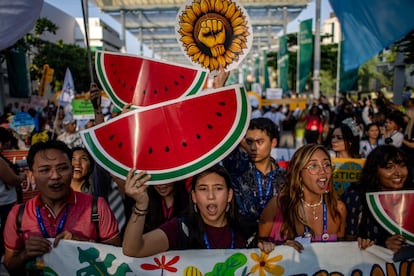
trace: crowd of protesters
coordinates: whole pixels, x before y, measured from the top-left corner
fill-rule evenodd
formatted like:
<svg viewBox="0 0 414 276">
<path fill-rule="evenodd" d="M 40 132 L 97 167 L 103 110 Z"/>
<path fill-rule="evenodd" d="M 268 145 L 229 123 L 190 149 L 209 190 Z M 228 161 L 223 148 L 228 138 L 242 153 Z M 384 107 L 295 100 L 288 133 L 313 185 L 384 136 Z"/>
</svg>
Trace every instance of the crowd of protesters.
<svg viewBox="0 0 414 276">
<path fill-rule="evenodd" d="M 397 252 L 405 245 L 405 237 L 380 232 L 382 236 L 374 235 L 367 230 L 371 217 L 365 204 L 355 201 L 355 196 L 369 191 L 413 189 L 414 135 L 413 120 L 414 98 L 406 97 L 402 106 L 396 105 L 378 93 L 376 99 L 367 96 L 356 99 L 343 94 L 332 106 L 324 95 L 311 103 L 303 110 L 292 110 L 287 106 L 273 105 L 260 111 L 251 103 L 255 112 L 244 138 L 238 147 L 221 162 L 189 179 L 149 189 L 146 183 L 151 176 L 131 170 L 125 181 L 115 177 L 98 165 L 82 144 L 79 131 L 111 119 L 122 112 L 110 107 L 105 113 L 99 105 L 95 105 L 95 119 L 79 124 L 70 112 L 51 104 L 39 110 L 19 108 L 18 104 L 6 106 L 1 118 L 0 150 L 24 149 L 29 151 L 27 158 L 29 174 L 40 193 L 23 205 L 21 225 L 16 225 L 20 210 L 14 186 L 26 176 L 14 170 L 14 165 L 4 157 L 0 156 L 0 165 L 7 169 L 8 178 L 1 172 L 0 181 L 2 214 L 1 218 L 2 232 L 5 225 L 10 226 L 5 233 L 4 262 L 11 273 L 21 273 L 25 263 L 49 251 L 62 239 L 100 242 L 123 247 L 124 254 L 137 257 L 147 256 L 171 249 L 249 248 L 257 247 L 268 253 L 279 244 L 286 244 L 302 252 L 304 243 L 349 240 L 357 241 L 362 249 L 376 243 Z M 333 158 L 365 158 L 374 168 L 363 168 L 362 178 L 376 177 L 377 181 L 366 188 L 362 180 L 359 186 L 353 186 L 340 198 L 336 195 L 333 185 Z M 12 117 L 20 112 L 27 112 L 33 119 L 35 128 L 29 133 L 17 133 L 10 125 Z M 287 169 L 281 168 L 271 154 L 274 147 L 288 147 L 296 150 Z M 109 196 L 115 185 L 123 204 L 122 222 L 112 214 L 117 210 L 110 206 Z M 99 198 L 97 211 L 105 221 L 91 222 L 88 214 L 94 211 L 94 198 Z M 349 222 L 362 213 L 364 218 L 362 227 Z M 183 239 L 181 225 L 186 224 L 187 232 Z M 56 239 L 53 245 L 48 240 L 49 236 Z M 91 95 L 96 92 L 96 86 L 91 86 Z M 398 173 L 398 182 L 393 178 Z M 75 202 L 85 202 L 82 206 Z M 10 190 L 12 195 L 5 197 Z"/>
</svg>

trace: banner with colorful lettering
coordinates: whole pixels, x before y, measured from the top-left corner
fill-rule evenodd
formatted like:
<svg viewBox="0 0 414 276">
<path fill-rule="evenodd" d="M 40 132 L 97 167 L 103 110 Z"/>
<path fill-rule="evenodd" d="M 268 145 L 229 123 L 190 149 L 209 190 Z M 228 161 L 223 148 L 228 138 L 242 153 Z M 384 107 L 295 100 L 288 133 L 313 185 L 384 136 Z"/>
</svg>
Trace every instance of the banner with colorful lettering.
<svg viewBox="0 0 414 276">
<path fill-rule="evenodd" d="M 53 249 L 35 264 L 31 267 L 43 267 L 45 274 L 50 275 L 153 275 L 159 276 L 176 275 L 240 275 L 244 276 L 251 275 L 356 275 L 414 275 L 414 260 L 407 260 L 397 263 L 392 262 L 393 255 L 391 251 L 382 247 L 374 246 L 364 250 L 360 250 L 356 242 L 316 243 L 304 245 L 304 251 L 300 253 L 288 246 L 279 246 L 269 255 L 261 253 L 259 249 L 231 250 L 193 250 L 171 251 L 144 258 L 133 258 L 124 256 L 120 247 L 83 242 L 69 241 L 61 241 L 57 247 Z M 388 274 L 391 270 L 394 274 Z"/>
<path fill-rule="evenodd" d="M 338 195 L 340 195 L 346 191 L 351 184 L 351 183 L 359 181 L 360 173 L 365 163 L 365 159 L 351 158 L 332 158 L 332 161 L 335 167 L 335 169 L 333 173 L 335 190 L 337 191 Z"/>
</svg>

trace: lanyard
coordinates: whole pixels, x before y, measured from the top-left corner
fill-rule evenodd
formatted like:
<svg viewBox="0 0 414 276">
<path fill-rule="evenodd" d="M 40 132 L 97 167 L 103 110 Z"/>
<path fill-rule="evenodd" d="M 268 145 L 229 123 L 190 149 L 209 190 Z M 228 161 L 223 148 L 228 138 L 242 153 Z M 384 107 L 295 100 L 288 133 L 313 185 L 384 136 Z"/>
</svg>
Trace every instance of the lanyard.
<svg viewBox="0 0 414 276">
<path fill-rule="evenodd" d="M 322 241 L 326 241 L 329 239 L 329 235 L 327 229 L 327 208 L 324 198 L 323 201 L 323 228 Z M 305 224 L 304 228 L 305 234 L 304 232 L 305 237 L 307 234 L 310 234 L 310 230 Z"/>
<path fill-rule="evenodd" d="M 40 229 L 44 238 L 49 238 L 49 236 L 47 232 L 41 215 L 39 206 L 36 206 L 36 215 Z M 59 223 L 58 228 L 56 234 L 57 235 L 61 233 L 63 229 L 65 222 L 67 218 L 68 211 L 70 206 L 68 205 Z"/>
<path fill-rule="evenodd" d="M 207 249 L 211 249 L 211 246 L 207 236 L 207 234 L 205 231 L 204 236 L 204 242 Z M 230 249 L 234 249 L 234 231 L 231 229 L 230 228 L 231 234 L 231 240 Z"/>
<path fill-rule="evenodd" d="M 258 184 L 259 202 L 261 209 L 264 209 L 266 205 L 266 204 L 270 198 L 270 196 L 272 185 L 274 174 L 272 171 L 270 172 L 269 177 L 268 183 L 266 189 L 265 195 L 263 195 L 264 184 L 262 181 L 261 173 L 260 171 L 256 169 L 256 171 L 255 171 Z"/>
<path fill-rule="evenodd" d="M 174 207 L 172 206 L 169 208 L 167 208 L 165 200 L 162 199 L 162 205 L 164 217 L 165 217 L 167 221 L 168 220 L 170 219 L 173 212 Z"/>
</svg>

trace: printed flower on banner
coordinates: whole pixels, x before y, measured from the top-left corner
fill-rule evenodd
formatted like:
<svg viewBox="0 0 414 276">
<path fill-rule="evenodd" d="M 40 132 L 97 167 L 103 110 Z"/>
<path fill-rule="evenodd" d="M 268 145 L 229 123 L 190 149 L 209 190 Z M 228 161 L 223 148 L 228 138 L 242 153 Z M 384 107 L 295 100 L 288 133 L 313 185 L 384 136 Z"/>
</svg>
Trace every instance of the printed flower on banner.
<svg viewBox="0 0 414 276">
<path fill-rule="evenodd" d="M 155 256 L 154 261 L 156 264 L 157 265 L 151 264 L 142 264 L 141 267 L 142 269 L 147 270 L 154 270 L 161 269 L 161 276 L 164 275 L 164 269 L 170 272 L 177 272 L 177 268 L 171 266 L 174 264 L 178 262 L 180 258 L 179 256 L 176 256 L 166 263 L 166 259 L 164 255 L 161 257 L 161 261 L 157 258 Z"/>
<path fill-rule="evenodd" d="M 281 255 L 276 256 L 272 258 L 268 259 L 268 254 L 261 252 L 261 253 L 260 257 L 258 254 L 254 253 L 251 254 L 251 258 L 257 263 L 251 268 L 250 273 L 253 274 L 257 272 L 258 271 L 260 276 L 264 276 L 269 274 L 278 276 L 284 274 L 284 268 L 281 266 L 272 263 L 274 263 L 282 260 L 283 256 Z"/>
</svg>

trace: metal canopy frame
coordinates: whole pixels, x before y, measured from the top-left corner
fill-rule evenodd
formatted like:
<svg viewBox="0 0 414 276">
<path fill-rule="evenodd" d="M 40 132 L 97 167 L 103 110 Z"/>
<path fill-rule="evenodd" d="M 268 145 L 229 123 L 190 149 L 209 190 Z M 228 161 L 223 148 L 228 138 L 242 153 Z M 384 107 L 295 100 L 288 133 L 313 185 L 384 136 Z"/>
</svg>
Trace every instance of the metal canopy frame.
<svg viewBox="0 0 414 276">
<path fill-rule="evenodd" d="M 120 23 L 124 29 L 135 35 L 138 41 L 140 41 L 153 51 L 153 55 L 162 59 L 183 64 L 189 64 L 188 60 L 182 51 L 177 41 L 175 31 L 176 17 L 179 10 L 186 1 L 182 0 L 89 0 L 93 3 L 103 12 L 107 13 Z M 273 49 L 273 51 L 278 48 L 278 34 L 285 29 L 288 23 L 294 20 L 309 3 L 312 0 L 290 0 L 280 1 L 258 0 L 239 0 L 238 2 L 244 7 L 250 18 L 253 31 L 253 44 L 249 55 L 261 54 L 263 50 Z M 143 46 L 139 50 L 139 54 L 143 55 Z"/>
</svg>

